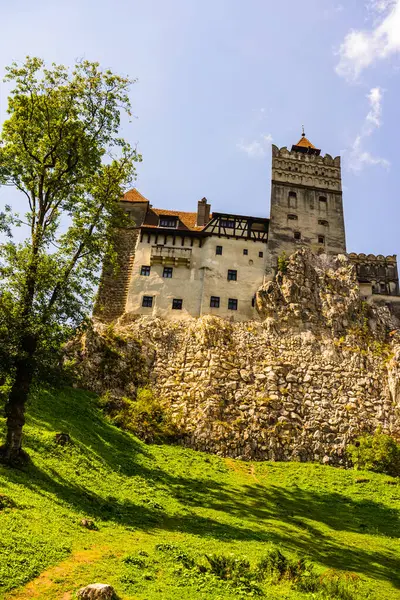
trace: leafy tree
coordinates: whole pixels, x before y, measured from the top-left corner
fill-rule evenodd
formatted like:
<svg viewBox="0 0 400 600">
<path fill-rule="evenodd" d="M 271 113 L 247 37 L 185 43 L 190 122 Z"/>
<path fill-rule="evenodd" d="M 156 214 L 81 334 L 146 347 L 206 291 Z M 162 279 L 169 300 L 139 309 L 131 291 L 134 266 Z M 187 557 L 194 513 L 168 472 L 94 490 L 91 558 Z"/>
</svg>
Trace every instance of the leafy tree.
<svg viewBox="0 0 400 600">
<path fill-rule="evenodd" d="M 4 240 L 0 246 L 0 385 L 7 383 L 6 404 L 7 430 L 5 444 L 1 447 L 0 458 L 11 464 L 27 458 L 22 449 L 22 435 L 26 402 L 35 382 L 45 378 L 59 357 L 62 344 L 86 318 L 89 313 L 101 263 L 105 255 L 112 261 L 114 254 L 110 230 L 124 224 L 125 218 L 118 204 L 124 188 L 134 177 L 134 162 L 142 159 L 129 144 L 119 137 L 121 113 L 130 114 L 129 90 L 133 81 L 100 68 L 99 64 L 86 61 L 78 62 L 72 70 L 53 64 L 48 68 L 40 58 L 28 57 L 23 65 L 11 64 L 4 79 L 14 85 L 8 101 L 8 117 L 3 126 L 0 138 L 0 185 L 16 187 L 26 204 L 26 214 L 21 217 L 8 205 L 0 217 L 0 230 Z M 18 225 L 27 236 L 21 243 L 12 237 L 12 230 Z"/>
</svg>

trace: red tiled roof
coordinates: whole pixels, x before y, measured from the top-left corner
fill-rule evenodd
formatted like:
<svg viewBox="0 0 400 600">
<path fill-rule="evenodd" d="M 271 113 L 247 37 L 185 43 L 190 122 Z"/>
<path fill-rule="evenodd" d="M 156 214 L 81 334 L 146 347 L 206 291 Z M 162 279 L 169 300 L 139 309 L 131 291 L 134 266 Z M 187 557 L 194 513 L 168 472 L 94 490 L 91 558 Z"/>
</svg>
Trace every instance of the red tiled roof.
<svg viewBox="0 0 400 600">
<path fill-rule="evenodd" d="M 178 230 L 185 230 L 200 231 L 204 228 L 196 225 L 197 219 L 197 213 L 193 212 L 177 211 L 164 209 L 154 208 L 149 205 L 144 222 L 143 222 L 142 226 L 147 227 L 158 228 L 159 215 L 174 216 L 179 218 Z M 131 203 L 145 202 L 149 202 L 137 189 L 133 188 L 124 194 L 122 201 L 133 202 Z"/>
<path fill-rule="evenodd" d="M 143 226 L 148 227 L 158 227 L 158 217 L 163 215 L 170 216 L 175 216 L 179 218 L 179 223 L 177 229 L 188 229 L 194 231 L 200 231 L 204 228 L 196 225 L 197 217 L 197 213 L 193 212 L 178 211 L 163 209 L 151 208 L 146 216 Z M 156 215 L 157 223 L 154 223 L 154 218 Z"/>
<path fill-rule="evenodd" d="M 299 141 L 296 145 L 297 146 L 315 149 L 315 146 L 303 135 Z"/>
<path fill-rule="evenodd" d="M 149 200 L 144 197 L 137 189 L 133 188 L 125 193 L 122 199 L 122 201 L 135 202 L 149 202 Z"/>
</svg>

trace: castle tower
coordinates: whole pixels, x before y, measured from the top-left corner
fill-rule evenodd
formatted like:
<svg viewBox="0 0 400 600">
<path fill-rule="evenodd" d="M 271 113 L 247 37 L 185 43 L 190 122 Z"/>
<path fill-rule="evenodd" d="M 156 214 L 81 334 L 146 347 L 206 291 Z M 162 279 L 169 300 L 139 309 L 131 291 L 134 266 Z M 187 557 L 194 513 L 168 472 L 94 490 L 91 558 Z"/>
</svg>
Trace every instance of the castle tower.
<svg viewBox="0 0 400 600">
<path fill-rule="evenodd" d="M 346 252 L 345 233 L 342 196 L 340 156 L 333 159 L 329 154 L 321 156 L 321 152 L 307 139 L 303 130 L 302 137 L 297 144 L 293 145 L 290 152 L 286 147 L 280 149 L 272 144 L 272 175 L 269 238 L 268 244 L 271 255 L 271 268 L 276 265 L 277 257 L 286 251 L 287 256 L 303 245 L 309 247 L 316 253 L 338 254 Z"/>
</svg>

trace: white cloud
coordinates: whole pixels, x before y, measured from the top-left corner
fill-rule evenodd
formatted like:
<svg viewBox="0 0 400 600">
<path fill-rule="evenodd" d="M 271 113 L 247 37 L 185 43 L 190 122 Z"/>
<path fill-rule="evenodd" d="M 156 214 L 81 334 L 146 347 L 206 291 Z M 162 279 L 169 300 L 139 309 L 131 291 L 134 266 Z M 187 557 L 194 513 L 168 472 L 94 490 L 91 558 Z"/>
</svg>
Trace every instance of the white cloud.
<svg viewBox="0 0 400 600">
<path fill-rule="evenodd" d="M 358 173 L 368 166 L 381 166 L 388 169 L 391 163 L 385 158 L 374 156 L 364 148 L 365 140 L 371 136 L 375 129 L 379 128 L 382 123 L 382 109 L 383 89 L 376 87 L 371 89 L 367 96 L 370 107 L 360 132 L 355 139 L 350 149 L 345 154 L 345 159 L 347 164 L 347 168 L 353 172 Z"/>
<path fill-rule="evenodd" d="M 383 92 L 381 88 L 377 87 L 371 89 L 367 97 L 370 103 L 370 110 L 367 115 L 366 120 L 367 122 L 372 128 L 377 127 L 377 128 L 381 126 L 382 106 Z"/>
<path fill-rule="evenodd" d="M 273 140 L 271 134 L 261 134 L 260 138 L 247 143 L 242 139 L 236 146 L 239 150 L 246 153 L 249 158 L 263 158 L 266 154 L 268 150 L 269 146 Z"/>
<path fill-rule="evenodd" d="M 336 70 L 337 74 L 349 80 L 356 80 L 362 71 L 377 61 L 391 56 L 400 52 L 400 0 L 370 0 L 369 9 L 378 16 L 373 28 L 369 30 L 351 30 L 346 36 L 338 52 L 340 58 Z"/>
</svg>

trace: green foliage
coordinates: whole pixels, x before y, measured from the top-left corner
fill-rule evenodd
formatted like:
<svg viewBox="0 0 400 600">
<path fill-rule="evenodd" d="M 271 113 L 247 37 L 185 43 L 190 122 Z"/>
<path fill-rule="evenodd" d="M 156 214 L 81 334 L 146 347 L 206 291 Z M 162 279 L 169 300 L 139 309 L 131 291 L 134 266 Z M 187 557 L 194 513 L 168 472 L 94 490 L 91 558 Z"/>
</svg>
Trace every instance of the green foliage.
<svg viewBox="0 0 400 600">
<path fill-rule="evenodd" d="M 42 390 L 28 406 L 25 436 L 31 462 L 22 469 L 13 470 L 0 465 L 0 493 L 12 500 L 0 512 L 0 598 L 9 599 L 12 590 L 43 574 L 28 591 L 16 592 L 15 599 L 26 597 L 33 589 L 40 600 L 68 597 L 81 587 L 95 581 L 109 582 L 124 600 L 163 598 L 170 600 L 228 600 L 257 597 L 273 600 L 344 600 L 346 587 L 353 592 L 352 600 L 366 600 L 371 589 L 371 600 L 397 600 L 400 586 L 399 572 L 400 550 L 395 541 L 400 535 L 398 485 L 387 485 L 396 481 L 385 475 L 368 473 L 368 483 L 356 484 L 359 473 L 316 464 L 298 463 L 247 463 L 193 451 L 183 447 L 145 444 L 129 433 L 115 427 L 98 408 L 96 396 L 79 390 L 64 389 L 59 391 Z M 290 578 L 293 570 L 280 568 L 287 576 L 260 574 L 259 566 L 273 549 L 279 549 L 284 563 L 297 565 L 303 557 L 307 559 L 307 570 L 302 572 L 300 582 Z M 233 570 L 243 574 L 234 581 L 214 574 L 206 557 L 229 557 L 241 567 Z M 56 445 L 55 432 L 67 432 L 74 443 L 64 446 Z M 92 531 L 80 525 L 82 519 L 94 520 L 99 531 Z M 0 417 L 0 433 L 5 421 Z"/>
<path fill-rule="evenodd" d="M 86 60 L 77 63 L 72 70 L 53 64 L 48 68 L 42 59 L 28 57 L 23 65 L 14 63 L 7 69 L 5 80 L 14 86 L 8 100 L 8 119 L 4 122 L 0 136 L 0 186 L 15 187 L 20 193 L 19 203 L 25 202 L 24 214 L 19 216 L 10 205 L 0 217 L 0 228 L 8 237 L 0 246 L 0 380 L 4 374 L 18 381 L 26 380 L 24 396 L 34 374 L 43 382 L 53 370 L 58 370 L 61 345 L 86 319 L 90 312 L 99 275 L 99 266 L 104 256 L 113 257 L 111 228 L 125 224 L 126 218 L 117 204 L 125 188 L 135 175 L 134 163 L 141 158 L 119 135 L 121 112 L 130 113 L 129 88 L 133 82 Z M 13 232 L 16 227 L 23 227 L 24 241 L 14 241 Z M 22 406 L 27 398 L 20 397 Z"/>
<path fill-rule="evenodd" d="M 110 417 L 113 423 L 119 427 L 133 433 L 147 443 L 170 441 L 176 438 L 177 434 L 176 430 L 167 411 L 164 403 L 157 397 L 152 389 L 146 387 L 137 389 L 137 395 L 135 400 L 125 397 L 118 399 L 112 399 L 108 393 L 99 399 L 99 404 Z"/>
<path fill-rule="evenodd" d="M 364 469 L 395 476 L 400 476 L 400 447 L 393 438 L 377 430 L 373 435 L 367 434 L 359 437 L 354 443 L 347 446 L 347 454 L 356 469 Z"/>
<path fill-rule="evenodd" d="M 285 252 L 283 252 L 278 258 L 278 271 L 284 274 L 287 272 L 287 269 L 289 261 L 287 256 Z"/>
</svg>

